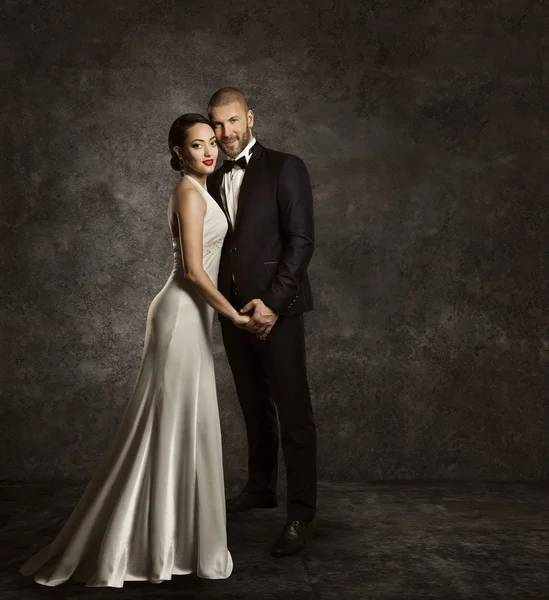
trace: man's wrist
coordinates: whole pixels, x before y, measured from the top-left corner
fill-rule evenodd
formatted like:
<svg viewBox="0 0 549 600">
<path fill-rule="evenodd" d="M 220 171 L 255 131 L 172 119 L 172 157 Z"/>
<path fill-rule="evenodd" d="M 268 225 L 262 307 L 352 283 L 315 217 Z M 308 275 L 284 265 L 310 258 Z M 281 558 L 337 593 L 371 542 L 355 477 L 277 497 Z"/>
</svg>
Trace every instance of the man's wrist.
<svg viewBox="0 0 549 600">
<path fill-rule="evenodd" d="M 267 297 L 261 298 L 260 299 L 263 303 L 269 310 L 275 314 L 278 314 L 274 306 L 273 308 L 273 303 L 270 297 L 266 296 Z"/>
</svg>

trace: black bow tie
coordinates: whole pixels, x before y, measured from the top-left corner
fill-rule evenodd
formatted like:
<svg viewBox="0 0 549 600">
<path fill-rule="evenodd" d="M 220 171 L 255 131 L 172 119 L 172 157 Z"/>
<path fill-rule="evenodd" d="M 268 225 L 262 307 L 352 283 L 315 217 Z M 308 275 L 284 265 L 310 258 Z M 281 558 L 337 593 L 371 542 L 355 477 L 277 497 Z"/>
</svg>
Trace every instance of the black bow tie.
<svg viewBox="0 0 549 600">
<path fill-rule="evenodd" d="M 235 165 L 242 169 L 246 169 L 247 165 L 247 160 L 244 156 L 235 161 L 233 160 L 224 160 L 223 166 L 224 170 L 226 173 L 231 171 Z"/>
</svg>

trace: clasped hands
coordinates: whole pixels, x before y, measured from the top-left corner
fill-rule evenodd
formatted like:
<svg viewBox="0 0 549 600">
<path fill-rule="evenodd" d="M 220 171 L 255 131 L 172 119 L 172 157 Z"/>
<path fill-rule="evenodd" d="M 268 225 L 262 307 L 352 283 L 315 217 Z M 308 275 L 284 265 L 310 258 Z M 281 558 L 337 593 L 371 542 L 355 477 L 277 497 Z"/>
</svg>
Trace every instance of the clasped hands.
<svg viewBox="0 0 549 600">
<path fill-rule="evenodd" d="M 275 313 L 259 299 L 253 299 L 244 306 L 239 312 L 243 315 L 249 316 L 249 320 L 243 325 L 243 328 L 254 334 L 259 340 L 265 340 L 276 322 L 279 316 Z M 251 311 L 250 315 L 245 314 Z"/>
</svg>

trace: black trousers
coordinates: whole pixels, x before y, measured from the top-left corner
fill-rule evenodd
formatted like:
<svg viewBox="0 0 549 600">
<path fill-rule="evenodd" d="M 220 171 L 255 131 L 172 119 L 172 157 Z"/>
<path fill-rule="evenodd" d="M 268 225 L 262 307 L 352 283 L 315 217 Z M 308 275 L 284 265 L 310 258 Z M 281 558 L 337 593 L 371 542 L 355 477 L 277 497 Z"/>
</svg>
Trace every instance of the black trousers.
<svg viewBox="0 0 549 600">
<path fill-rule="evenodd" d="M 248 481 L 244 489 L 248 493 L 271 497 L 276 495 L 279 429 L 280 424 L 280 439 L 286 468 L 287 486 L 287 520 L 309 520 L 315 516 L 317 483 L 316 464 L 316 430 L 307 378 L 303 314 L 289 317 L 280 316 L 265 341 L 259 340 L 251 333 L 237 327 L 227 318 L 220 317 L 223 340 L 246 425 L 248 445 Z M 233 289 L 230 302 L 239 310 L 244 304 Z"/>
</svg>

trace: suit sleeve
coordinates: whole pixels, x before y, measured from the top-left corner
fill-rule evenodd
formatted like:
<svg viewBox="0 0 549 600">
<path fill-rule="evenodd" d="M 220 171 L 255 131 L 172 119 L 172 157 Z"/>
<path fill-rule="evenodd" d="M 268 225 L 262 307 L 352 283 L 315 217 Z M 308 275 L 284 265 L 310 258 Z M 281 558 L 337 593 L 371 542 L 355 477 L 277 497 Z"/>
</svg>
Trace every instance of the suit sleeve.
<svg viewBox="0 0 549 600">
<path fill-rule="evenodd" d="M 283 252 L 278 267 L 277 273 L 269 289 L 261 298 L 264 303 L 276 313 L 280 314 L 299 294 L 300 285 L 312 257 L 314 249 L 314 224 L 313 201 L 309 174 L 303 161 L 296 156 L 290 155 L 283 164 L 278 182 L 277 196 L 279 217 L 283 246 Z"/>
</svg>

